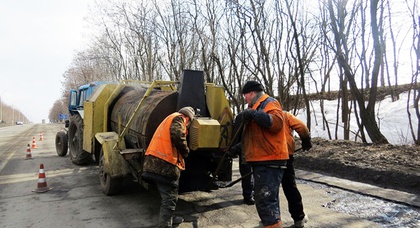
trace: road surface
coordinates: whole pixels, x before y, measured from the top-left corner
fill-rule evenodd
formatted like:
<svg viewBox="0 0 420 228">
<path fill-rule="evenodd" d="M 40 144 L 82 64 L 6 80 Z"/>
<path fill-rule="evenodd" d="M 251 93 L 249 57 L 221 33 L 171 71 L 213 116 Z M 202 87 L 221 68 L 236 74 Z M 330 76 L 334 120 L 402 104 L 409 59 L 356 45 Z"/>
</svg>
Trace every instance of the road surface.
<svg viewBox="0 0 420 228">
<path fill-rule="evenodd" d="M 101 192 L 97 165 L 77 166 L 72 164 L 68 156 L 64 157 L 57 156 L 54 143 L 55 135 L 64 125 L 58 124 L 33 124 L 4 127 L 0 128 L 0 227 L 149 227 L 155 227 L 157 222 L 160 200 L 159 195 L 155 189 L 146 190 L 129 180 L 125 180 L 123 193 L 116 196 L 106 196 Z M 186 222 L 180 225 L 181 228 L 200 227 L 218 228 L 227 227 L 237 227 L 250 228 L 259 227 L 259 220 L 255 207 L 242 204 L 241 188 L 238 184 L 228 188 L 224 188 L 210 192 L 193 192 L 182 194 L 177 207 L 176 214 L 184 217 Z M 315 188 L 308 184 L 298 184 L 303 196 L 305 211 L 309 217 L 309 221 L 305 227 L 323 227 L 327 228 L 348 227 L 382 227 L 376 223 L 359 218 L 353 215 L 332 210 L 325 206 L 334 200 L 330 195 L 326 194 L 325 189 Z M 44 193 L 34 193 L 38 186 L 40 164 L 44 164 L 47 186 L 53 189 Z M 281 197 L 282 221 L 286 228 L 294 223 L 287 211 L 284 197 Z M 36 139 L 37 149 L 31 149 L 32 159 L 25 160 L 27 144 L 32 142 L 34 135 Z M 234 166 L 234 178 L 238 178 L 239 174 L 236 160 Z M 40 133 L 43 133 L 44 141 L 39 141 Z"/>
</svg>

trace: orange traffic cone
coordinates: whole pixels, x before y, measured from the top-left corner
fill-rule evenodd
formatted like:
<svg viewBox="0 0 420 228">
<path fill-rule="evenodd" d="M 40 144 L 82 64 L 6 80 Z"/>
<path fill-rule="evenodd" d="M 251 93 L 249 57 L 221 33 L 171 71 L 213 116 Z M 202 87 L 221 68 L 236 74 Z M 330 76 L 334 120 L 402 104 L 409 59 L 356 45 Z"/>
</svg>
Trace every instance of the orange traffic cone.
<svg viewBox="0 0 420 228">
<path fill-rule="evenodd" d="M 39 175 L 38 183 L 37 184 L 37 189 L 31 191 L 34 192 L 39 193 L 43 193 L 48 191 L 52 189 L 47 187 L 46 176 L 44 170 L 44 165 L 42 164 L 40 164 Z"/>
<path fill-rule="evenodd" d="M 35 135 L 32 140 L 32 147 L 30 148 L 35 149 L 37 148 L 36 143 Z"/>
<path fill-rule="evenodd" d="M 40 134 L 40 138 L 39 141 L 43 141 L 44 140 L 42 131 Z"/>
<path fill-rule="evenodd" d="M 29 145 L 28 143 L 27 147 L 25 160 L 29 159 L 33 159 L 31 153 L 30 143 Z"/>
</svg>

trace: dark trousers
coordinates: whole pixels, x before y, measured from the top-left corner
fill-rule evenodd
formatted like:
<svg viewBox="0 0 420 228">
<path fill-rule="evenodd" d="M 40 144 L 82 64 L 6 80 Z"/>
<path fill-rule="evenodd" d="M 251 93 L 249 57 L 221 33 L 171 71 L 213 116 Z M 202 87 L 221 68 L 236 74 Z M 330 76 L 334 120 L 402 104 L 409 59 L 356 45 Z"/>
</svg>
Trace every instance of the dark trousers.
<svg viewBox="0 0 420 228">
<path fill-rule="evenodd" d="M 268 226 L 276 224 L 281 221 L 280 212 L 280 206 L 279 191 L 280 185 L 284 171 L 284 169 L 269 166 L 261 165 L 252 166 L 255 184 L 254 188 L 255 192 L 256 209 L 263 225 Z"/>
<path fill-rule="evenodd" d="M 254 196 L 254 184 L 253 175 L 246 176 L 248 177 L 243 178 L 241 182 L 242 190 L 243 197 L 248 199 Z M 252 172 L 252 168 L 249 164 L 245 163 L 243 163 L 242 158 L 242 156 L 239 156 L 239 169 L 241 176 L 241 177 Z"/>
<path fill-rule="evenodd" d="M 178 186 L 166 183 L 158 182 L 156 181 L 155 183 L 159 191 L 161 198 L 161 202 L 159 216 L 159 227 L 172 227 L 172 217 L 174 213 L 176 206 L 178 198 Z"/>
<path fill-rule="evenodd" d="M 294 221 L 298 221 L 303 219 L 305 215 L 303 209 L 302 197 L 297 187 L 295 179 L 295 172 L 294 168 L 293 163 L 294 160 L 293 155 L 289 155 L 289 159 L 287 162 L 287 168 L 285 171 L 281 182 L 282 184 L 283 191 L 288 202 L 288 208 L 291 215 Z"/>
</svg>

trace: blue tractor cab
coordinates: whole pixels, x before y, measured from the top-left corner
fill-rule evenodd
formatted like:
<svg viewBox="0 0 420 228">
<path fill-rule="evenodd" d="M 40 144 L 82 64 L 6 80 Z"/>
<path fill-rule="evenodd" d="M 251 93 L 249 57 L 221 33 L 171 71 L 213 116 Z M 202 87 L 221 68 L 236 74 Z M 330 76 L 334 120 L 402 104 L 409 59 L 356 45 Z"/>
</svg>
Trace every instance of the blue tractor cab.
<svg viewBox="0 0 420 228">
<path fill-rule="evenodd" d="M 92 159 L 91 154 L 85 152 L 81 149 L 78 148 L 83 148 L 83 129 L 84 107 L 84 103 L 100 85 L 105 84 L 116 83 L 114 82 L 103 82 L 98 81 L 90 83 L 81 86 L 76 90 L 70 90 L 70 95 L 68 109 L 70 114 L 70 118 L 65 121 L 65 128 L 57 133 L 55 142 L 56 146 L 57 154 L 60 156 L 65 156 L 69 150 L 70 151 L 72 162 L 76 164 L 82 164 L 90 162 Z"/>
<path fill-rule="evenodd" d="M 72 116 L 78 113 L 83 110 L 84 101 L 90 97 L 90 96 L 94 91 L 97 87 L 99 85 L 104 84 L 108 84 L 111 82 L 102 82 L 96 81 L 98 82 L 94 82 L 80 86 L 77 90 L 70 90 L 70 97 L 68 109 L 70 114 Z"/>
</svg>

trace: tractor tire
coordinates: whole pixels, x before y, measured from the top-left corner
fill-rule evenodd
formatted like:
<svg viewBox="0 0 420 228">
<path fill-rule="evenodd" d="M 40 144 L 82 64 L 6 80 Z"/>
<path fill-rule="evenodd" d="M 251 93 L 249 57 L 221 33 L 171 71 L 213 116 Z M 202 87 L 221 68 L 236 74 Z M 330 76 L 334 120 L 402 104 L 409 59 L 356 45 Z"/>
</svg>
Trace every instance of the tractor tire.
<svg viewBox="0 0 420 228">
<path fill-rule="evenodd" d="M 123 179 L 122 177 L 117 178 L 113 178 L 106 173 L 105 168 L 105 160 L 103 150 L 102 148 L 100 152 L 99 165 L 99 176 L 101 187 L 103 193 L 108 196 L 115 195 L 121 192 Z"/>
<path fill-rule="evenodd" d="M 91 154 L 83 150 L 83 120 L 80 115 L 73 115 L 71 118 L 69 126 L 68 136 L 71 161 L 75 164 L 78 165 L 87 165 L 92 163 L 93 159 Z"/>
<path fill-rule="evenodd" d="M 60 131 L 56 133 L 55 143 L 56 151 L 59 156 L 62 157 L 66 156 L 66 155 L 68 151 L 68 140 L 66 132 Z"/>
</svg>

